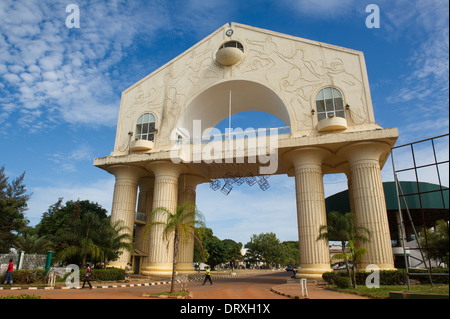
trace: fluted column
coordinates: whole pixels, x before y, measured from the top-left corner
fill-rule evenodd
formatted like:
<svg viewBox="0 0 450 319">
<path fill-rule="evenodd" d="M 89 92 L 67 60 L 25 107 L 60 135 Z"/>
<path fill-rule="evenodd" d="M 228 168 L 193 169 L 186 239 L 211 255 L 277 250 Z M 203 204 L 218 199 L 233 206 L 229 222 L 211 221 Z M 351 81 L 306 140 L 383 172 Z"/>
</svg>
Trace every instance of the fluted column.
<svg viewBox="0 0 450 319">
<path fill-rule="evenodd" d="M 124 165 L 117 165 L 108 169 L 108 171 L 115 175 L 115 183 L 112 208 L 111 213 L 111 223 L 114 223 L 119 220 L 123 222 L 123 224 L 126 228 L 126 231 L 132 238 L 134 225 L 138 184 L 139 178 L 146 172 L 142 168 Z M 125 268 L 126 264 L 130 262 L 131 252 L 123 249 L 118 259 L 109 263 L 111 267 Z"/>
<path fill-rule="evenodd" d="M 181 165 L 170 162 L 153 162 L 146 167 L 155 174 L 152 210 L 162 206 L 172 212 L 176 211 L 178 196 L 178 180 L 181 170 Z M 166 276 L 172 274 L 173 248 L 172 238 L 168 243 L 167 238 L 163 238 L 164 225 L 155 225 L 150 229 L 146 235 L 148 237 L 150 248 L 148 259 L 148 263 L 142 274 L 151 275 L 161 275 Z M 165 215 L 161 213 L 157 213 L 152 221 L 165 222 Z"/>
<path fill-rule="evenodd" d="M 154 179 L 153 177 L 142 177 L 139 182 L 139 187 L 138 206 L 137 210 L 139 214 L 143 214 L 145 217 L 145 225 L 137 224 L 135 232 L 135 247 L 141 251 L 148 255 L 150 250 L 150 245 L 149 236 L 145 232 L 145 226 L 150 223 L 150 217 L 152 209 L 153 201 Z M 144 256 L 146 257 L 141 258 L 141 269 L 144 269 L 149 263 L 148 256 Z"/>
<path fill-rule="evenodd" d="M 361 142 L 348 145 L 338 152 L 345 156 L 350 164 L 350 169 L 352 193 L 356 218 L 358 224 L 367 228 L 370 232 L 370 242 L 361 245 L 369 250 L 360 261 L 360 269 L 365 269 L 368 264 L 375 264 L 381 269 L 394 269 L 393 255 L 387 215 L 386 204 L 379 163 L 380 157 L 389 153 L 389 145 L 381 142 Z"/>
<path fill-rule="evenodd" d="M 197 185 L 205 181 L 205 179 L 199 176 L 184 174 L 179 177 L 178 205 L 184 204 L 188 202 L 196 203 L 196 189 Z M 183 242 L 180 242 L 179 247 L 177 259 L 178 260 L 176 269 L 181 273 L 185 273 L 196 272 L 193 266 L 194 250 L 194 238 L 190 237 Z"/>
<path fill-rule="evenodd" d="M 300 258 L 300 268 L 297 277 L 304 278 L 320 279 L 323 273 L 331 270 L 330 266 L 328 241 L 318 240 L 320 225 L 327 225 L 323 182 L 322 163 L 325 157 L 331 155 L 331 152 L 325 149 L 314 147 L 306 147 L 292 151 L 287 154 L 294 166 L 295 174 L 298 225 Z"/>
<path fill-rule="evenodd" d="M 355 209 L 354 203 L 353 190 L 352 181 L 350 171 L 346 172 L 347 179 L 348 193 L 349 200 L 350 212 L 354 213 Z"/>
</svg>

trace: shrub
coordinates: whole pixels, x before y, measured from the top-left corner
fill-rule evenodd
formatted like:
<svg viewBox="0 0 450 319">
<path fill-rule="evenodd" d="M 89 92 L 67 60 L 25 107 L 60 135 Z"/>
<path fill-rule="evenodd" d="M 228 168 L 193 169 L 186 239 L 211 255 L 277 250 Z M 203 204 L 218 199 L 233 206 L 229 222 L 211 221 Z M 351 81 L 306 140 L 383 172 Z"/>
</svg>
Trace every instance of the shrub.
<svg viewBox="0 0 450 319">
<path fill-rule="evenodd" d="M 405 269 L 398 269 L 396 270 L 382 270 L 379 272 L 380 278 L 380 285 L 402 285 L 406 284 L 406 273 Z M 328 272 L 323 274 L 322 277 L 327 283 L 332 284 L 336 284 L 336 278 L 343 277 L 348 277 L 346 272 L 341 271 L 339 272 Z M 410 279 L 417 280 L 421 283 L 426 284 L 430 283 L 429 279 L 428 270 L 408 269 L 412 273 L 423 273 L 423 275 L 414 275 L 410 276 Z M 357 285 L 366 285 L 366 279 L 370 272 L 360 271 L 356 271 L 356 279 Z M 432 276 L 433 283 L 449 284 L 449 275 L 440 275 L 438 276 Z M 447 268 L 433 268 L 431 273 L 448 273 L 449 269 Z"/>
<path fill-rule="evenodd" d="M 420 281 L 420 283 L 426 284 L 430 283 L 428 272 L 427 270 L 411 269 L 409 269 L 410 273 L 424 273 L 424 275 L 414 275 L 410 276 L 410 279 L 416 280 Z M 447 275 L 440 275 L 436 276 L 431 276 L 433 283 L 449 284 L 449 276 Z M 432 273 L 447 273 L 448 275 L 449 269 L 450 268 L 432 268 Z"/>
<path fill-rule="evenodd" d="M 381 270 L 379 274 L 380 274 L 380 285 L 401 285 L 406 283 L 406 272 L 402 269 L 397 270 Z M 336 284 L 336 278 L 343 277 L 348 278 L 348 275 L 346 271 L 340 271 L 338 272 L 328 272 L 323 274 L 322 278 L 330 284 Z M 356 271 L 356 279 L 357 285 L 366 285 L 366 278 L 372 273 L 363 271 Z"/>
<path fill-rule="evenodd" d="M 335 284 L 336 284 L 338 288 L 342 288 L 343 289 L 351 287 L 351 284 L 350 280 L 346 275 L 345 277 L 341 276 L 337 276 L 334 278 Z"/>
<path fill-rule="evenodd" d="M 386 270 L 380 271 L 380 284 L 383 285 L 402 285 L 406 283 L 406 273 L 404 269 L 399 269 L 397 270 Z"/>
<path fill-rule="evenodd" d="M 337 273 L 333 272 L 325 272 L 327 273 L 323 273 L 322 276 L 323 280 L 324 280 L 329 284 L 333 284 L 335 283 L 335 279 L 337 275 Z"/>
<path fill-rule="evenodd" d="M 14 270 L 12 275 L 14 284 L 26 284 L 41 283 L 45 283 L 46 281 L 45 271 L 41 269 L 28 270 L 26 269 L 23 269 L 19 270 Z M 1 282 L 3 283 L 5 279 L 6 275 L 5 273 L 1 278 Z"/>
<path fill-rule="evenodd" d="M 106 269 L 92 269 L 92 275 L 90 278 L 91 281 L 109 281 L 124 280 L 125 274 L 125 273 L 124 269 L 116 268 L 108 268 Z M 80 269 L 80 280 L 83 281 L 86 273 L 86 269 Z"/>
<path fill-rule="evenodd" d="M 383 270 L 379 271 L 380 281 L 380 285 L 401 285 L 406 283 L 406 274 L 404 270 L 402 269 L 398 269 L 400 270 Z M 356 274 L 356 279 L 357 285 L 365 285 L 366 283 L 366 279 L 371 273 L 372 272 L 361 271 L 357 271 Z"/>
<path fill-rule="evenodd" d="M 13 270 L 13 284 L 31 284 L 38 283 L 43 284 L 47 283 L 47 278 L 44 270 L 40 269 L 36 269 L 32 270 Z M 110 281 L 123 280 L 125 275 L 124 269 L 114 268 L 109 268 L 105 269 L 92 269 L 92 275 L 90 280 L 95 281 Z M 80 269 L 80 281 L 83 281 L 86 273 L 86 269 Z M 0 282 L 3 283 L 7 274 L 3 274 L 5 275 L 0 276 L 1 281 Z M 69 274 L 70 273 L 65 273 L 64 280 Z"/>
</svg>

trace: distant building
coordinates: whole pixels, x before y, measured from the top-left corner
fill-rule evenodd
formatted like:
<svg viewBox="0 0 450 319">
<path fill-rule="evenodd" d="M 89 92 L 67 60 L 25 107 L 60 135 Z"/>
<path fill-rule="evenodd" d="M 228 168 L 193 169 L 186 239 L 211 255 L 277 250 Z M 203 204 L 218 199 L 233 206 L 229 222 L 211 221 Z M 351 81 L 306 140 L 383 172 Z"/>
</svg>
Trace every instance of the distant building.
<svg viewBox="0 0 450 319">
<path fill-rule="evenodd" d="M 406 208 L 408 208 L 412 221 L 418 233 L 423 227 L 430 228 L 435 226 L 436 221 L 441 220 L 449 221 L 449 191 L 448 187 L 442 187 L 442 193 L 440 186 L 435 184 L 420 182 L 418 186 L 416 182 L 406 181 L 400 183 L 403 194 L 410 194 L 404 197 L 407 205 L 404 204 L 403 199 L 400 200 L 403 219 L 405 226 L 405 240 L 407 249 L 408 261 L 410 267 L 424 267 L 421 255 L 417 248 L 416 240 L 412 225 L 409 220 Z M 394 182 L 384 182 L 383 187 L 385 195 L 388 220 L 392 246 L 395 259 L 395 266 L 399 268 L 405 268 L 400 228 L 399 228 L 397 191 Z M 333 195 L 326 198 L 326 208 L 327 214 L 332 211 L 337 211 L 343 213 L 351 211 L 348 190 Z M 432 266 L 437 264 L 433 261 Z M 420 198 L 418 188 L 420 189 Z"/>
</svg>

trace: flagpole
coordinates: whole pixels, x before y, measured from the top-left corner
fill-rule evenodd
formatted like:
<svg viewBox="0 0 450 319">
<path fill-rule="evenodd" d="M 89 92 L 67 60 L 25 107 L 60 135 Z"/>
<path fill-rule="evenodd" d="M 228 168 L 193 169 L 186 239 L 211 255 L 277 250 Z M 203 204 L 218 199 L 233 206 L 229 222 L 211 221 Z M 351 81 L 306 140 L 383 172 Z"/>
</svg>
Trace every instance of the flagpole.
<svg viewBox="0 0 450 319">
<path fill-rule="evenodd" d="M 231 131 L 231 94 L 232 94 L 230 90 L 229 95 L 229 135 Z"/>
</svg>

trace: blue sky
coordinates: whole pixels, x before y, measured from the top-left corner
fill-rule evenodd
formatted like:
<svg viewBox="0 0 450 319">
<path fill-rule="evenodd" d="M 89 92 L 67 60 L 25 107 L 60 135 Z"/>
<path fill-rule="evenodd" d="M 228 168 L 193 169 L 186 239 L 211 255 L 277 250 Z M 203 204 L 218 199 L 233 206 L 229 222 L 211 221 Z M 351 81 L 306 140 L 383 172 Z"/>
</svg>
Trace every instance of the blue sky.
<svg viewBox="0 0 450 319">
<path fill-rule="evenodd" d="M 447 0 L 424 1 L 408 0 L 331 0 L 225 1 L 203 0 L 163 1 L 0 0 L 0 165 L 5 165 L 6 173 L 12 179 L 26 171 L 25 183 L 32 195 L 26 216 L 34 226 L 49 206 L 62 197 L 66 200 L 87 199 L 99 203 L 109 211 L 111 207 L 114 177 L 93 166 L 93 158 L 108 156 L 113 149 L 121 92 L 228 22 L 236 22 L 314 40 L 363 51 L 365 55 L 376 121 L 384 128 L 398 127 L 400 136 L 397 143 L 402 144 L 447 133 L 449 129 L 449 5 Z M 206 183 L 198 187 L 197 204 L 205 216 L 207 224 L 220 239 L 230 238 L 246 243 L 252 234 L 274 231 L 281 240 L 297 240 L 294 180 L 285 176 L 272 176 L 269 180 L 271 186 L 265 193 L 255 186 L 237 186 L 228 196 L 212 191 Z M 80 29 L 68 29 L 65 24 L 66 6 L 72 3 L 80 7 Z M 325 193 L 329 195 L 346 188 L 345 175 L 325 176 Z M 378 5 L 380 12 L 380 29 L 366 28 L 366 6 L 371 3 Z M 383 180 L 393 180 L 389 164 L 383 172 Z M 265 117 L 263 123 L 273 123 L 272 119 Z M 448 155 L 448 143 L 441 152 Z M 445 182 L 448 187 L 448 165 Z"/>
</svg>

